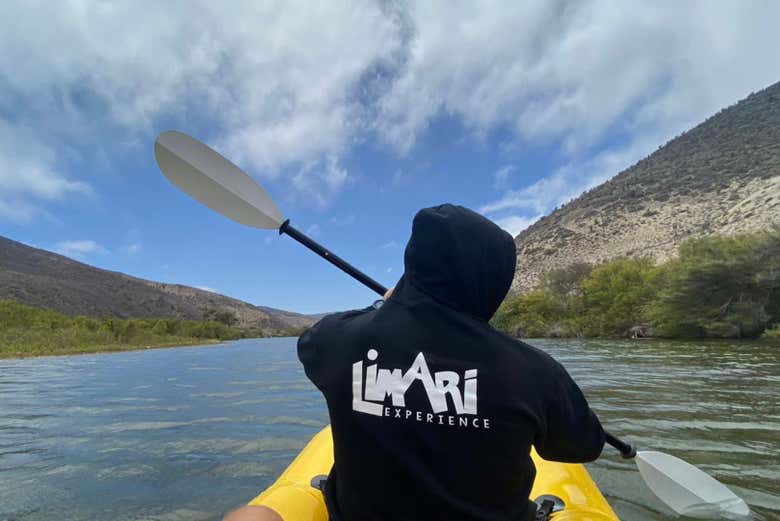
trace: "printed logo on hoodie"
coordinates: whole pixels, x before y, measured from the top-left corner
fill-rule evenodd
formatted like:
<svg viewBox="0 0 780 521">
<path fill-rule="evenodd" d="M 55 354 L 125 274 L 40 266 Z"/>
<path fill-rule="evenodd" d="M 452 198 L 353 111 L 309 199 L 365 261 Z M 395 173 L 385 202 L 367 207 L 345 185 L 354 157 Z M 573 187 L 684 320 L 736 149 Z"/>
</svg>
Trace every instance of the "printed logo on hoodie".
<svg viewBox="0 0 780 521">
<path fill-rule="evenodd" d="M 354 411 L 371 415 L 443 425 L 490 429 L 490 419 L 477 417 L 477 369 L 466 369 L 462 375 L 454 371 L 439 371 L 431 373 L 423 353 L 419 352 L 408 370 L 379 368 L 377 363 L 371 364 L 365 368 L 362 360 L 354 363 L 352 367 L 352 407 Z M 420 381 L 424 387 L 430 406 L 430 411 L 417 411 L 406 408 L 405 395 L 408 389 L 416 381 Z M 370 349 L 367 353 L 368 361 L 376 361 L 379 355 L 377 349 Z M 448 394 L 454 407 L 454 411 L 449 411 Z M 391 400 L 392 407 L 385 405 L 388 396 Z"/>
</svg>

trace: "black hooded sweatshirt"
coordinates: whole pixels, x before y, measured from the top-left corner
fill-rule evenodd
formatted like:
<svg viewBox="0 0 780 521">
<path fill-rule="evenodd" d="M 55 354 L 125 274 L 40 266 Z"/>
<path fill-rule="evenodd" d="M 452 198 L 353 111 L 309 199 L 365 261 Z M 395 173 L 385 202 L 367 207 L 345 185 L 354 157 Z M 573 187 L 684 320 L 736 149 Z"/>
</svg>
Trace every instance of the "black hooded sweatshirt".
<svg viewBox="0 0 780 521">
<path fill-rule="evenodd" d="M 335 461 L 325 488 L 326 502 L 332 521 L 532 520 L 535 509 L 529 497 L 536 471 L 528 452 L 533 444 L 544 459 L 568 462 L 586 462 L 598 458 L 604 443 L 605 433 L 580 390 L 562 366 L 544 352 L 492 329 L 488 322 L 507 293 L 514 275 L 516 256 L 513 238 L 487 219 L 463 207 L 444 205 L 419 211 L 414 220 L 412 234 L 405 252 L 405 270 L 391 298 L 380 307 L 328 315 L 301 336 L 297 350 L 307 375 L 325 396 L 331 418 Z"/>
</svg>

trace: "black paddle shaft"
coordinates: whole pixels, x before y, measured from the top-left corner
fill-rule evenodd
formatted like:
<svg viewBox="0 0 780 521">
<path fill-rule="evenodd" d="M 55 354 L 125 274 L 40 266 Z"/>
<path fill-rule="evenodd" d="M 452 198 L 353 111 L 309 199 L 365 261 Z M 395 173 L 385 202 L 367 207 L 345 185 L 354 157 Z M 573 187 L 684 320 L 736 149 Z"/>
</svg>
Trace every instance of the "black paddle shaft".
<svg viewBox="0 0 780 521">
<path fill-rule="evenodd" d="M 288 219 L 279 227 L 279 234 L 286 234 L 294 239 L 354 278 L 382 296 L 387 292 L 387 288 L 382 285 L 327 249 L 313 240 L 303 233 L 291 226 Z"/>
<path fill-rule="evenodd" d="M 621 454 L 624 459 L 630 459 L 636 457 L 636 449 L 632 446 L 626 443 L 614 436 L 608 432 L 606 432 L 606 442 L 610 445 L 617 449 Z"/>
</svg>

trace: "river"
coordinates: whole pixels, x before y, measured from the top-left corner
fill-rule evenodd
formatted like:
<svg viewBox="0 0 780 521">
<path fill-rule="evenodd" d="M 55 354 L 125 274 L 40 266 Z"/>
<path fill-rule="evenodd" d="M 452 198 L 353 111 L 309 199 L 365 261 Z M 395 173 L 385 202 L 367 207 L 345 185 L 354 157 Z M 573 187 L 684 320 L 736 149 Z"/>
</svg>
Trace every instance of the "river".
<svg viewBox="0 0 780 521">
<path fill-rule="evenodd" d="M 252 498 L 259 490 L 270 484 L 312 435 L 328 422 L 324 402 L 304 375 L 295 355 L 295 338 L 238 341 L 224 345 L 0 361 L 0 519 L 20 521 L 51 520 L 123 520 L 194 521 L 218 519 L 224 512 Z M 608 428 L 639 447 L 667 451 L 697 465 L 724 482 L 749 503 L 757 520 L 780 519 L 780 350 L 754 343 L 633 342 L 540 340 L 531 342 L 552 354 L 569 369 Z M 633 463 L 623 461 L 608 447 L 603 458 L 587 467 L 613 507 L 625 521 L 665 520 L 675 518 L 642 483 Z"/>
</svg>

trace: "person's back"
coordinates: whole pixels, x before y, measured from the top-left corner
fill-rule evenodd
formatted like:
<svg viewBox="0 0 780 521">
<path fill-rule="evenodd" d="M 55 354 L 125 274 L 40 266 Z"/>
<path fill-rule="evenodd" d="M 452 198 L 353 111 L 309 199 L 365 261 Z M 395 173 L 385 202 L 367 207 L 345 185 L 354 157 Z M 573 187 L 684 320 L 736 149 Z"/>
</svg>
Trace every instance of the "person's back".
<svg viewBox="0 0 780 521">
<path fill-rule="evenodd" d="M 299 339 L 299 356 L 309 377 L 326 397 L 332 424 L 335 463 L 324 490 L 332 521 L 383 520 L 405 521 L 439 519 L 478 520 L 532 520 L 534 508 L 528 499 L 535 472 L 529 455 L 531 444 L 546 459 L 576 462 L 596 459 L 604 443 L 604 432 L 574 383 L 562 367 L 544 353 L 494 330 L 487 322 L 509 289 L 516 265 L 513 239 L 491 222 L 464 208 L 446 205 L 418 212 L 405 257 L 405 272 L 391 298 L 378 308 L 329 315 Z"/>
</svg>

